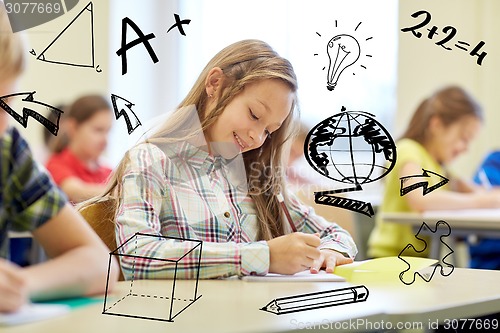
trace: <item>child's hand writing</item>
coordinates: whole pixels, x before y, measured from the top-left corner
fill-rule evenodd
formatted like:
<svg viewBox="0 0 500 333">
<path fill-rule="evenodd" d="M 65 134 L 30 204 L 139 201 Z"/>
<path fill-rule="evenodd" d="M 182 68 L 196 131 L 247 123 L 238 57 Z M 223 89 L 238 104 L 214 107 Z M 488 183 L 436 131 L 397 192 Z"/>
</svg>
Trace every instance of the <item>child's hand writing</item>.
<svg viewBox="0 0 500 333">
<path fill-rule="evenodd" d="M 336 266 L 339 265 L 348 264 L 353 262 L 353 258 L 348 258 L 339 252 L 333 250 L 327 249 L 322 249 L 320 257 L 314 261 L 314 264 L 310 268 L 310 273 L 318 273 L 321 268 L 325 268 L 327 273 L 333 273 Z"/>
<path fill-rule="evenodd" d="M 17 310 L 28 301 L 28 292 L 27 285 L 22 275 L 20 268 L 9 262 L 0 258 L 0 312 L 11 312 Z"/>
<path fill-rule="evenodd" d="M 267 242 L 269 247 L 270 255 L 270 265 L 269 272 L 283 274 L 294 274 L 308 268 L 313 267 L 315 260 L 319 260 L 321 256 L 321 251 L 317 248 L 320 244 L 320 239 L 317 234 L 308 234 L 300 232 L 296 232 L 291 234 L 286 235 L 275 238 Z"/>
</svg>

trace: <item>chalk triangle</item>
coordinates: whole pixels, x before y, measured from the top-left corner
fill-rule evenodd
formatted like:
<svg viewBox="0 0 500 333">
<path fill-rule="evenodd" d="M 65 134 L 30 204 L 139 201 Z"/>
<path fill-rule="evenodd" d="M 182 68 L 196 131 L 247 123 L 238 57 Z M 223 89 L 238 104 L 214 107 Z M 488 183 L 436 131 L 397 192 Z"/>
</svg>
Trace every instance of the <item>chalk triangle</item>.
<svg viewBox="0 0 500 333">
<path fill-rule="evenodd" d="M 94 67 L 94 48 L 93 15 L 93 3 L 89 2 L 87 6 L 75 16 L 75 17 L 45 49 L 37 58 L 39 60 L 52 63 L 66 65 L 81 67 Z"/>
</svg>

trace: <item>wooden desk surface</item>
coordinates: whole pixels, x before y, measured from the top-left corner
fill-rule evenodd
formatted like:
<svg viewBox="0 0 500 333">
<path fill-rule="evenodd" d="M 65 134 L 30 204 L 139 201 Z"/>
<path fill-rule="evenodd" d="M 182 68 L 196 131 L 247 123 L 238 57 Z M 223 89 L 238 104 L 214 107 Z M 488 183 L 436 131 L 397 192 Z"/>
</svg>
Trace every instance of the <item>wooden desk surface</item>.
<svg viewBox="0 0 500 333">
<path fill-rule="evenodd" d="M 198 294 L 203 296 L 169 322 L 165 322 L 142 319 L 103 315 L 103 302 L 76 310 L 65 316 L 31 324 L 1 329 L 4 333 L 115 332 L 206 332 L 284 332 L 315 325 L 318 330 L 341 328 L 341 321 L 347 324 L 342 327 L 357 330 L 365 330 L 368 321 L 372 325 L 380 325 L 381 321 L 395 325 L 399 322 L 421 322 L 425 330 L 430 321 L 458 318 L 467 318 L 500 311 L 500 272 L 468 269 L 457 269 L 448 277 L 436 275 L 429 284 L 421 281 L 408 286 L 400 282 L 364 284 L 370 290 L 367 301 L 281 315 L 272 314 L 259 309 L 275 298 L 347 287 L 353 285 L 346 282 L 314 283 L 271 283 L 245 282 L 238 280 L 199 280 Z M 133 292 L 144 293 L 151 295 L 170 295 L 171 281 L 151 280 L 149 281 L 134 281 Z M 139 298 L 125 305 L 120 309 L 132 315 L 142 311 L 149 314 L 157 313 L 160 307 L 158 299 L 149 302 L 147 297 Z M 120 282 L 110 299 L 114 303 L 132 288 L 130 281 Z M 175 294 L 192 290 L 192 281 L 177 281 Z M 362 326 L 348 326 L 350 320 Z"/>
</svg>

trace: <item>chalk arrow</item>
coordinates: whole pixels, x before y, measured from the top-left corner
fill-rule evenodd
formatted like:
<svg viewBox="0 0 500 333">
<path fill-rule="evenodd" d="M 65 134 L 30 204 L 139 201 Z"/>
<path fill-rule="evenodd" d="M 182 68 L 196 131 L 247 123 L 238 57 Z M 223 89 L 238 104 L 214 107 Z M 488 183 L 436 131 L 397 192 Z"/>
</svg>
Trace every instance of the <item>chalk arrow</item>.
<svg viewBox="0 0 500 333">
<path fill-rule="evenodd" d="M 134 104 L 127 100 L 117 95 L 111 94 L 112 105 L 113 105 L 115 116 L 117 120 L 122 116 L 124 117 L 127 127 L 129 135 L 139 126 L 141 125 L 141 122 L 132 110 L 132 106 L 134 106 Z"/>
<path fill-rule="evenodd" d="M 420 187 L 424 188 L 423 189 L 423 195 L 425 195 L 444 185 L 450 181 L 448 179 L 434 172 L 424 169 L 421 170 L 423 171 L 422 175 L 415 175 L 403 177 L 400 178 L 401 184 L 400 195 L 403 196 L 408 193 Z M 404 183 L 409 179 L 419 179 L 420 177 L 423 181 L 415 183 L 404 188 Z M 435 185 L 429 186 L 432 182 Z"/>
<path fill-rule="evenodd" d="M 44 126 L 56 137 L 59 127 L 59 123 L 60 115 L 64 112 L 50 105 L 35 100 L 34 95 L 36 91 L 33 92 L 26 92 L 7 95 L 0 97 L 0 108 L 4 109 L 9 114 L 19 123 L 25 128 L 27 128 L 28 120 L 28 116 L 33 118 Z M 8 100 L 18 96 L 25 96 L 22 100 L 23 104 L 22 115 L 14 110 L 8 103 Z M 49 120 L 39 113 L 42 110 L 47 110 L 57 116 L 55 123 Z"/>
</svg>

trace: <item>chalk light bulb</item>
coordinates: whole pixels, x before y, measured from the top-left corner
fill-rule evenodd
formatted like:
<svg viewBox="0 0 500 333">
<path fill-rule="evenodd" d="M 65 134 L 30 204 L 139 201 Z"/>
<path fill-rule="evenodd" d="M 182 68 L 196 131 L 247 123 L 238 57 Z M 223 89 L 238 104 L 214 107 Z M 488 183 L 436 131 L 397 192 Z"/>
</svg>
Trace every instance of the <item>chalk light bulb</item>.
<svg viewBox="0 0 500 333">
<path fill-rule="evenodd" d="M 338 79 L 343 71 L 348 67 L 355 63 L 359 59 L 360 53 L 360 46 L 357 40 L 353 36 L 342 34 L 333 37 L 328 43 L 327 48 L 327 52 L 329 59 L 329 64 L 327 80 L 327 88 L 330 92 L 336 87 Z"/>
</svg>

